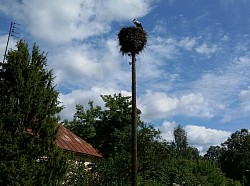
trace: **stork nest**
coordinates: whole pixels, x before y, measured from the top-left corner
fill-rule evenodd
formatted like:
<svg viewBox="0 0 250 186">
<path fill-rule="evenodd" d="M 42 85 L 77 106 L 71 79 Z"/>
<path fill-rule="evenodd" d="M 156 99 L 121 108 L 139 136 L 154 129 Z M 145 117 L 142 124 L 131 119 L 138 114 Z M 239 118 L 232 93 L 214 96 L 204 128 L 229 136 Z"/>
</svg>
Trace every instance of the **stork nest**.
<svg viewBox="0 0 250 186">
<path fill-rule="evenodd" d="M 123 27 L 118 34 L 119 42 L 120 47 L 121 45 L 120 51 L 123 55 L 128 54 L 133 54 L 131 53 L 138 54 L 145 48 L 147 41 L 147 36 L 146 32 L 142 29 L 137 27 Z"/>
</svg>

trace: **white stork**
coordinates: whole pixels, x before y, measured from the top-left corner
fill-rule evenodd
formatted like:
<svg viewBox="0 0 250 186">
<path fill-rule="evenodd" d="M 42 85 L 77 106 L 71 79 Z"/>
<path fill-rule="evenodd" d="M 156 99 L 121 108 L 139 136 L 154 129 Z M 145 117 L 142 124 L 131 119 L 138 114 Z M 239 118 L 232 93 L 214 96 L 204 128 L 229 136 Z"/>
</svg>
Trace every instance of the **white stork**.
<svg viewBox="0 0 250 186">
<path fill-rule="evenodd" d="M 142 25 L 138 20 L 134 19 L 133 22 L 136 26 L 138 28 L 139 28 L 143 29 Z"/>
</svg>

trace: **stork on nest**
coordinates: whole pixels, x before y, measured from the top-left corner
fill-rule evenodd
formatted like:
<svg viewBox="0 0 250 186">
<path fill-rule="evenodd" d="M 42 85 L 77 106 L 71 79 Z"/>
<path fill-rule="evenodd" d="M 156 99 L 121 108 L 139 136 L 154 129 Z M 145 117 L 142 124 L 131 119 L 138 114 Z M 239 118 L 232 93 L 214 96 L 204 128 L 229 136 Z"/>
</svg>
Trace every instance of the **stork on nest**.
<svg viewBox="0 0 250 186">
<path fill-rule="evenodd" d="M 138 28 L 139 28 L 143 29 L 142 25 L 138 20 L 134 19 L 133 22 L 136 26 Z"/>
</svg>

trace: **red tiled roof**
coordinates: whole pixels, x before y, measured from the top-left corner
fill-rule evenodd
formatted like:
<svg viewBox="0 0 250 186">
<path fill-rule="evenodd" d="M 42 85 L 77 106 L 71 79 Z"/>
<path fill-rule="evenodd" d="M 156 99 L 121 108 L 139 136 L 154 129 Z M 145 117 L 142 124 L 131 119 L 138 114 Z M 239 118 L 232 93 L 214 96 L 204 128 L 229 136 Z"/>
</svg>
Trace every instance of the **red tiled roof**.
<svg viewBox="0 0 250 186">
<path fill-rule="evenodd" d="M 61 148 L 65 150 L 72 151 L 77 153 L 84 154 L 90 156 L 98 157 L 102 157 L 101 153 L 93 147 L 88 143 L 79 137 L 69 130 L 62 126 L 60 126 L 58 131 L 59 133 L 59 135 L 56 141 L 56 144 Z"/>
</svg>

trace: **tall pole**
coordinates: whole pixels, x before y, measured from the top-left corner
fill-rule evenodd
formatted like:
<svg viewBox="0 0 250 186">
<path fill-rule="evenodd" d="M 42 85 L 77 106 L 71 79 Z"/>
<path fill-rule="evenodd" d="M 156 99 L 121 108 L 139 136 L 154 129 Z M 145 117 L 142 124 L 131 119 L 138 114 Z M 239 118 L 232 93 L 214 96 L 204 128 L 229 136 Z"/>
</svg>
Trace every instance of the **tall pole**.
<svg viewBox="0 0 250 186">
<path fill-rule="evenodd" d="M 134 52 L 130 55 L 132 55 L 132 186 L 137 186 L 137 115 L 136 98 L 136 61 L 135 54 Z"/>
</svg>

